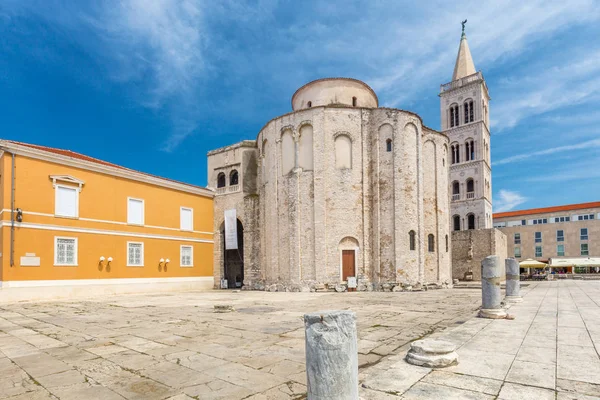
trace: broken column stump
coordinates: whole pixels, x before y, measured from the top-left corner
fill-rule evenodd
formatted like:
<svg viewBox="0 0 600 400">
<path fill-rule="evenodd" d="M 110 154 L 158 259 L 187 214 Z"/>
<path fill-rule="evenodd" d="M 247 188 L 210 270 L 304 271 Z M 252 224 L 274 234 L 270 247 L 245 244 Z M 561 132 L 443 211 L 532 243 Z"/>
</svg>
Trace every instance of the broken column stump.
<svg viewBox="0 0 600 400">
<path fill-rule="evenodd" d="M 508 258 L 505 260 L 506 278 L 506 295 L 505 300 L 508 302 L 515 303 L 522 302 L 522 298 L 520 294 L 520 280 L 519 265 L 518 261 L 514 258 Z"/>
<path fill-rule="evenodd" d="M 306 351 L 306 363 L 308 400 L 358 400 L 358 361 L 356 319 L 355 313 L 348 311 L 325 311 L 304 315 Z"/>
<path fill-rule="evenodd" d="M 482 297 L 482 308 L 479 313 L 479 317 L 494 319 L 501 319 L 507 317 L 506 311 L 502 308 L 501 301 L 501 280 L 502 280 L 500 264 L 500 259 L 496 254 L 485 258 L 481 263 Z"/>
<path fill-rule="evenodd" d="M 411 347 L 408 352 L 405 359 L 408 363 L 419 366 L 434 368 L 441 368 L 459 364 L 458 363 L 458 355 L 456 352 L 456 345 L 442 340 L 432 339 L 425 339 L 412 342 Z"/>
</svg>

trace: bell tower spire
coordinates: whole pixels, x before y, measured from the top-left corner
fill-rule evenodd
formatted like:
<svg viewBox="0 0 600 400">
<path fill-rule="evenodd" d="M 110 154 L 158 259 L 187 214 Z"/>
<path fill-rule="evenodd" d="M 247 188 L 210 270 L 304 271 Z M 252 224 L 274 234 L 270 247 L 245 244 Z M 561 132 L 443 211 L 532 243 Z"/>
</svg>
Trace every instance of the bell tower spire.
<svg viewBox="0 0 600 400">
<path fill-rule="evenodd" d="M 465 25 L 467 21 L 466 19 L 461 22 L 462 26 L 462 33 L 452 79 L 454 81 L 470 75 L 474 74 L 476 71 L 468 44 L 467 39 L 465 32 Z"/>
</svg>

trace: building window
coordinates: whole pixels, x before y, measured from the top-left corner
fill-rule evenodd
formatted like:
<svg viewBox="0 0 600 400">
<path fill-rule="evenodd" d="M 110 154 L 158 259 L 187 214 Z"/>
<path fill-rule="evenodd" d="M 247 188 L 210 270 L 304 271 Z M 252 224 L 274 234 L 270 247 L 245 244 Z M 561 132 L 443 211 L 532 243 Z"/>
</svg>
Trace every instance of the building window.
<svg viewBox="0 0 600 400">
<path fill-rule="evenodd" d="M 579 221 L 584 220 L 593 220 L 594 218 L 594 214 L 588 214 L 584 215 L 579 215 L 578 218 Z"/>
<path fill-rule="evenodd" d="M 459 215 L 455 215 L 454 217 L 453 215 L 453 230 L 456 231 L 460 231 L 460 217 Z"/>
<path fill-rule="evenodd" d="M 535 246 L 535 257 L 542 257 L 542 246 Z"/>
<path fill-rule="evenodd" d="M 533 222 L 534 225 L 539 224 L 547 224 L 548 222 L 549 221 L 545 218 L 543 219 L 534 219 Z"/>
<path fill-rule="evenodd" d="M 464 103 L 464 119 L 465 123 L 474 122 L 474 118 L 473 101 L 469 101 Z"/>
<path fill-rule="evenodd" d="M 564 240 L 564 231 L 562 230 L 557 230 L 557 242 L 563 242 Z"/>
<path fill-rule="evenodd" d="M 450 236 L 446 235 L 445 236 L 446 252 L 450 251 L 449 250 L 449 237 Z"/>
<path fill-rule="evenodd" d="M 521 244 L 521 238 L 520 233 L 515 233 L 514 236 L 514 244 Z"/>
<path fill-rule="evenodd" d="M 193 210 L 192 208 L 180 207 L 180 230 L 187 231 L 193 231 Z"/>
<path fill-rule="evenodd" d="M 514 250 L 514 257 L 516 258 L 520 258 L 521 256 L 521 248 L 519 247 L 515 247 Z"/>
<path fill-rule="evenodd" d="M 77 266 L 77 238 L 55 237 L 54 262 L 54 266 Z"/>
<path fill-rule="evenodd" d="M 127 242 L 128 255 L 127 258 L 127 266 L 144 266 L 144 247 L 143 243 L 139 242 Z"/>
<path fill-rule="evenodd" d="M 570 221 L 570 217 L 566 216 L 568 217 L 558 217 L 554 218 L 554 222 L 556 223 L 563 222 L 568 222 Z"/>
<path fill-rule="evenodd" d="M 77 218 L 78 216 L 79 189 L 67 186 L 56 185 L 55 194 L 55 215 L 59 216 Z"/>
<path fill-rule="evenodd" d="M 435 250 L 435 241 L 434 236 L 433 234 L 429 234 L 428 237 L 428 251 L 430 252 L 434 252 Z"/>
<path fill-rule="evenodd" d="M 226 178 L 225 173 L 221 172 L 218 174 L 217 181 L 217 188 L 221 188 L 226 186 Z"/>
<path fill-rule="evenodd" d="M 180 266 L 183 267 L 192 267 L 193 265 L 193 246 L 183 245 L 180 248 Z"/>
<path fill-rule="evenodd" d="M 232 170 L 230 174 L 230 186 L 238 185 L 239 181 L 239 175 L 237 170 Z"/>
<path fill-rule="evenodd" d="M 415 232 L 416 231 L 412 230 L 409 233 L 409 242 L 410 250 L 414 250 L 416 249 L 416 245 Z"/>
<path fill-rule="evenodd" d="M 460 199 L 460 185 L 458 181 L 454 181 L 452 184 L 452 200 L 455 201 Z"/>
<path fill-rule="evenodd" d="M 465 149 L 466 161 L 470 161 L 474 160 L 474 143 L 472 140 L 468 140 L 465 144 Z"/>
<path fill-rule="evenodd" d="M 137 225 L 144 225 L 144 200 L 131 198 L 128 198 L 127 223 Z"/>
<path fill-rule="evenodd" d="M 557 244 L 557 256 L 564 256 L 564 246 L 563 244 L 559 244 L 558 246 Z"/>
<path fill-rule="evenodd" d="M 589 254 L 589 248 L 587 243 L 582 243 L 580 244 L 581 254 L 583 256 L 588 256 Z"/>
<path fill-rule="evenodd" d="M 521 225 L 524 225 L 522 226 L 526 225 L 526 220 L 521 220 Z"/>
<path fill-rule="evenodd" d="M 581 228 L 580 231 L 580 240 L 585 241 L 589 240 L 588 237 L 588 229 L 586 228 Z"/>
<path fill-rule="evenodd" d="M 312 106 L 312 102 L 310 101 L 309 100 L 307 104 L 308 108 L 311 108 Z"/>
<path fill-rule="evenodd" d="M 392 141 L 391 139 L 387 139 L 386 142 L 386 150 L 387 152 L 391 152 L 392 150 Z"/>
<path fill-rule="evenodd" d="M 355 107 L 357 106 L 357 99 L 356 97 L 352 97 L 352 106 Z"/>
<path fill-rule="evenodd" d="M 475 216 L 474 214 L 470 214 L 467 216 L 468 220 L 468 229 L 471 230 L 475 229 Z"/>
<path fill-rule="evenodd" d="M 540 232 L 535 232 L 534 237 L 535 239 L 535 243 L 541 243 L 542 241 L 542 233 Z"/>
</svg>

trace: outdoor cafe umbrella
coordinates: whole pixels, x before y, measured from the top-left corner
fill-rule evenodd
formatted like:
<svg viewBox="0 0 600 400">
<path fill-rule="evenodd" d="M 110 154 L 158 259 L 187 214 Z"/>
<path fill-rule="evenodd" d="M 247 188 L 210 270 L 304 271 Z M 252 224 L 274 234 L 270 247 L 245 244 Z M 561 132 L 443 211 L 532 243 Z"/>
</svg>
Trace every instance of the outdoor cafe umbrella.
<svg viewBox="0 0 600 400">
<path fill-rule="evenodd" d="M 521 261 L 519 264 L 520 268 L 537 268 L 541 269 L 546 267 L 548 265 L 545 263 L 543 263 L 533 259 L 528 259 Z"/>
</svg>

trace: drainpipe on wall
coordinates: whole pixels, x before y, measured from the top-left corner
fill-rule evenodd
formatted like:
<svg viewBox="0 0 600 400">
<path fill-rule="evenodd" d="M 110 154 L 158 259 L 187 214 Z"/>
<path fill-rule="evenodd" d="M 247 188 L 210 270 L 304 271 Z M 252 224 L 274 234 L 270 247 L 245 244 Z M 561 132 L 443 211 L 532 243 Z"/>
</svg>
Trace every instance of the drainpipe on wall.
<svg viewBox="0 0 600 400">
<path fill-rule="evenodd" d="M 11 226 L 10 259 L 10 266 L 13 267 L 14 265 L 14 241 L 15 221 L 14 214 L 15 206 L 14 208 L 15 200 L 15 155 L 16 154 L 12 153 L 12 157 L 11 188 Z"/>
</svg>

